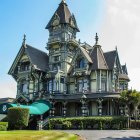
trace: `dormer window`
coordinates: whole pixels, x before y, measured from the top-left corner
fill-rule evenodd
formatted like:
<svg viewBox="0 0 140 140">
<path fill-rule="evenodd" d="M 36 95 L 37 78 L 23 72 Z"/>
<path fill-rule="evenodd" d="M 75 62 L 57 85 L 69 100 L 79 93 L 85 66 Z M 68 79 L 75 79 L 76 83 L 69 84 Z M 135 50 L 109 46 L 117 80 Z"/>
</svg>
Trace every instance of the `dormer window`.
<svg viewBox="0 0 140 140">
<path fill-rule="evenodd" d="M 86 63 L 84 58 L 82 58 L 78 60 L 77 63 L 77 68 L 85 68 L 86 67 Z"/>
<path fill-rule="evenodd" d="M 20 69 L 21 73 L 23 71 L 28 71 L 30 68 L 30 63 L 28 62 L 24 62 L 20 65 Z"/>
</svg>

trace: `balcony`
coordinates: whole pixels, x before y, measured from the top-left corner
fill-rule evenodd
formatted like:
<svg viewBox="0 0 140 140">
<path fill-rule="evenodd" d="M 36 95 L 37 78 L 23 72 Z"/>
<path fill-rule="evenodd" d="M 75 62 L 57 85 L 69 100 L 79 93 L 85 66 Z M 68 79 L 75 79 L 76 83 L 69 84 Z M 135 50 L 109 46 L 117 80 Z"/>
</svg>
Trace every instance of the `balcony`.
<svg viewBox="0 0 140 140">
<path fill-rule="evenodd" d="M 52 37 L 54 38 L 49 38 L 48 41 L 49 46 L 51 44 L 55 44 L 61 42 L 61 38 L 59 37 Z"/>
<path fill-rule="evenodd" d="M 18 69 L 18 73 L 20 74 L 25 73 L 29 73 L 31 70 L 31 66 L 29 65 L 21 65 L 23 66 L 19 66 Z"/>
<path fill-rule="evenodd" d="M 78 46 L 79 42 L 76 40 L 72 38 L 68 40 L 70 44 L 77 46 Z"/>
</svg>

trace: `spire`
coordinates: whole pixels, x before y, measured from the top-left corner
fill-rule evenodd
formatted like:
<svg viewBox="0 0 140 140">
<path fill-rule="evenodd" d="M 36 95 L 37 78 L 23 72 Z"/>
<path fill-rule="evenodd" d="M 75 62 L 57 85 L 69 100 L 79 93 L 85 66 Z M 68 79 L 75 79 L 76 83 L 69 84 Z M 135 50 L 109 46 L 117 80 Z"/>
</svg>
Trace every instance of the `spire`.
<svg viewBox="0 0 140 140">
<path fill-rule="evenodd" d="M 21 44 L 25 45 L 26 41 L 26 35 L 24 33 L 23 39 L 23 43 Z"/>
<path fill-rule="evenodd" d="M 64 0 L 62 0 L 62 3 L 66 3 L 66 1 Z"/>
<path fill-rule="evenodd" d="M 26 35 L 24 33 L 22 45 L 26 48 Z"/>
<path fill-rule="evenodd" d="M 95 41 L 96 41 L 95 45 L 98 45 L 98 39 L 99 41 L 98 34 L 96 32 Z"/>
<path fill-rule="evenodd" d="M 117 46 L 115 48 L 116 51 L 118 51 Z"/>
<path fill-rule="evenodd" d="M 72 27 L 77 30 L 78 33 L 79 31 L 79 29 L 77 25 L 76 20 L 74 16 L 75 15 L 72 15 L 68 7 L 68 5 L 67 5 L 65 0 L 61 0 L 61 2 L 58 7 L 51 19 L 47 25 L 45 29 L 49 29 L 49 28 L 54 26 L 53 23 L 55 19 L 57 13 L 58 21 L 59 19 L 59 24 L 66 24 L 71 25 L 72 23 Z"/>
</svg>

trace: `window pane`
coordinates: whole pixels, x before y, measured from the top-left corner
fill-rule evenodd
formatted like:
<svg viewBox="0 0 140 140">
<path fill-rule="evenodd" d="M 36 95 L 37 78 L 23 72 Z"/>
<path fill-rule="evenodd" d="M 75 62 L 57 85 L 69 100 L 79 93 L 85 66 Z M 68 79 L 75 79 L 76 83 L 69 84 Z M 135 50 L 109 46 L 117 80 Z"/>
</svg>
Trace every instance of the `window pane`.
<svg viewBox="0 0 140 140">
<path fill-rule="evenodd" d="M 56 91 L 57 89 L 57 84 L 55 80 L 53 80 L 53 91 Z"/>
<path fill-rule="evenodd" d="M 27 84 L 23 84 L 22 91 L 23 92 L 25 92 L 25 94 L 28 90 Z"/>
<path fill-rule="evenodd" d="M 78 85 L 79 89 L 79 92 L 82 92 L 83 90 L 83 84 L 82 80 L 78 80 L 80 81 L 78 82 L 79 86 Z"/>
<path fill-rule="evenodd" d="M 52 81 L 49 81 L 49 91 L 52 91 Z"/>
</svg>

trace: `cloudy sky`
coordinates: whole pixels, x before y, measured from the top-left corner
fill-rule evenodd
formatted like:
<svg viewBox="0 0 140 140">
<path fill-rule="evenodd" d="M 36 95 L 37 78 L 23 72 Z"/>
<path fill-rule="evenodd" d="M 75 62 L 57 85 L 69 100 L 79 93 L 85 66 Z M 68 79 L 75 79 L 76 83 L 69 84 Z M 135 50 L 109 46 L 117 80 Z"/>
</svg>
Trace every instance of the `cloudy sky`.
<svg viewBox="0 0 140 140">
<path fill-rule="evenodd" d="M 140 91 L 140 54 L 140 38 L 139 40 L 140 32 L 140 0 L 79 0 L 67 0 L 67 3 L 71 12 L 75 14 L 77 22 L 81 32 L 77 36 L 78 40 L 80 38 L 82 42 L 86 42 L 93 46 L 95 42 L 95 33 L 98 32 L 99 38 L 99 42 L 105 52 L 106 51 L 114 50 L 117 46 L 121 63 L 124 64 L 126 63 L 128 68 L 129 76 L 131 80 L 130 84 L 130 88 L 136 89 Z M 50 0 L 52 1 L 41 0 L 37 1 L 33 0 L 0 0 L 0 57 L 1 57 L 0 62 L 1 66 L 0 73 L 0 97 L 16 97 L 16 83 L 12 77 L 7 75 L 7 73 L 17 53 L 21 46 L 23 36 L 24 32 L 27 36 L 27 43 L 44 51 L 46 51 L 45 48 L 48 37 L 48 32 L 44 29 L 57 7 L 61 0 Z"/>
</svg>

